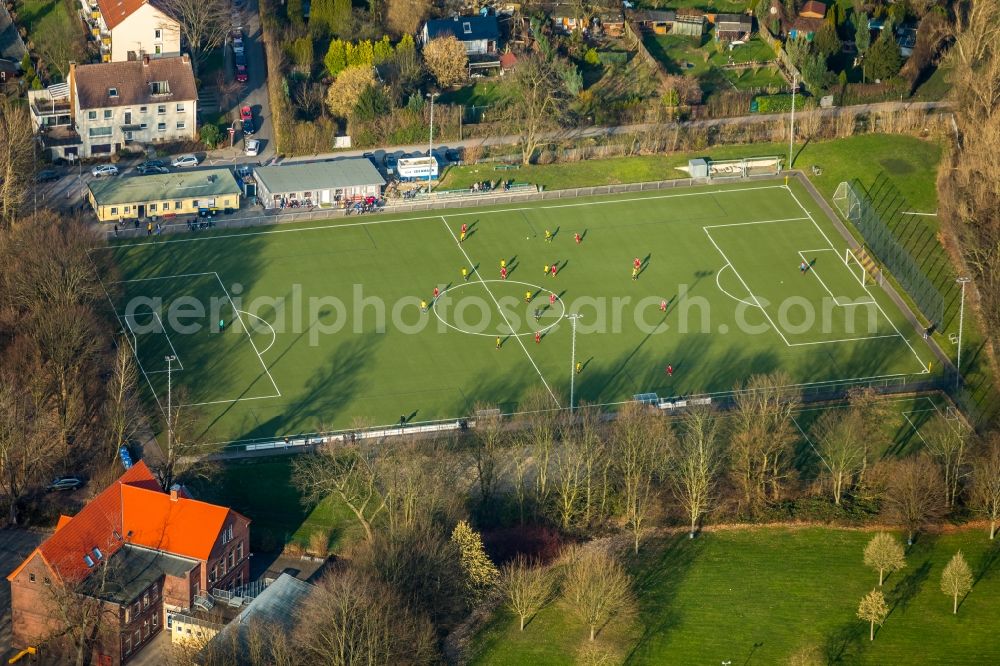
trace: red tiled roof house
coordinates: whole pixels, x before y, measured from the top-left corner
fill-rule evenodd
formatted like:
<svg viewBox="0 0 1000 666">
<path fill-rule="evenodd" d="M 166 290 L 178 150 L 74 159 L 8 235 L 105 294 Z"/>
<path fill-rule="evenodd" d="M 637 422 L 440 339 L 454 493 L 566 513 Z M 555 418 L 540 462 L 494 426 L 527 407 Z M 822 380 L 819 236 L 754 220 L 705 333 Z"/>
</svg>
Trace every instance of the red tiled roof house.
<svg viewBox="0 0 1000 666">
<path fill-rule="evenodd" d="M 196 500 L 177 487 L 165 493 L 144 463 L 140 461 L 73 517 L 61 516 L 54 534 L 37 548 L 6 578 L 11 582 L 12 642 L 18 649 L 37 644 L 61 628 L 55 597 L 73 594 L 100 601 L 105 625 L 94 647 L 93 662 L 102 666 L 125 663 L 163 628 L 165 612 L 191 609 L 196 597 L 214 588 L 229 590 L 249 582 L 249 519 L 230 509 Z"/>
</svg>

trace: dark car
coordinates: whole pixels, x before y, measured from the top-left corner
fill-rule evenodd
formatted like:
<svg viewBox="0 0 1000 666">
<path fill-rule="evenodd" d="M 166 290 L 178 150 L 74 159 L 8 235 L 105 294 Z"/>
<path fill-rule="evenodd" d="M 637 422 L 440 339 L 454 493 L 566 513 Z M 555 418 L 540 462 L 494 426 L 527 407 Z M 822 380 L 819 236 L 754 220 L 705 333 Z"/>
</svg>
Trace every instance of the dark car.
<svg viewBox="0 0 1000 666">
<path fill-rule="evenodd" d="M 248 75 L 247 62 L 244 54 L 236 54 L 234 58 L 235 62 L 235 77 L 238 82 L 246 82 L 248 79 Z"/>
<path fill-rule="evenodd" d="M 448 149 L 445 153 L 445 157 L 447 161 L 456 164 L 460 164 L 462 160 L 461 153 L 458 149 Z"/>
<path fill-rule="evenodd" d="M 77 477 L 67 476 L 56 477 L 47 489 L 50 491 L 70 491 L 78 489 L 83 485 L 83 481 Z"/>
<path fill-rule="evenodd" d="M 397 162 L 397 157 L 393 154 L 387 153 L 384 157 L 383 162 L 387 175 L 394 175 Z"/>
<path fill-rule="evenodd" d="M 58 171 L 51 169 L 46 169 L 39 172 L 36 176 L 36 181 L 40 183 L 59 181 L 62 176 Z"/>
<path fill-rule="evenodd" d="M 147 169 L 151 167 L 161 167 L 165 166 L 164 162 L 155 159 L 145 161 L 136 167 L 137 171 L 142 172 L 143 169 Z"/>
<path fill-rule="evenodd" d="M 137 171 L 142 175 L 155 174 L 165 174 L 169 173 L 169 169 L 165 166 L 157 165 L 141 165 L 137 167 Z"/>
</svg>

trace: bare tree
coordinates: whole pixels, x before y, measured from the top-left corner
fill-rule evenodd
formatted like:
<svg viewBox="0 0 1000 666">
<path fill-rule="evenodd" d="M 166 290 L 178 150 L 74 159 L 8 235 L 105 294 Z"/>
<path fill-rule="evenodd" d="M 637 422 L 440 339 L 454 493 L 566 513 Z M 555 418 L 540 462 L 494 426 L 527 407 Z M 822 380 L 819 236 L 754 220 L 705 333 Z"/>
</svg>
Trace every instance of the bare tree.
<svg viewBox="0 0 1000 666">
<path fill-rule="evenodd" d="M 862 420 L 853 409 L 846 412 L 830 411 L 825 412 L 816 423 L 812 433 L 816 452 L 825 467 L 830 478 L 833 497 L 836 505 L 840 505 L 845 489 L 864 468 L 866 454 L 865 445 L 867 438 L 862 426 Z"/>
<path fill-rule="evenodd" d="M 423 58 L 427 68 L 441 87 L 446 88 L 453 86 L 465 80 L 468 75 L 468 58 L 464 44 L 452 35 L 435 38 L 425 45 L 423 51 Z"/>
<path fill-rule="evenodd" d="M 35 146 L 33 133 L 27 107 L 23 105 L 15 104 L 12 98 L 0 94 L 0 226 L 10 226 L 17 216 L 33 185 L 34 172 L 33 163 Z"/>
<path fill-rule="evenodd" d="M 519 619 L 519 630 L 523 631 L 527 620 L 534 616 L 550 599 L 553 591 L 553 577 L 540 563 L 532 563 L 522 554 L 518 554 L 514 559 L 504 564 L 500 571 L 500 576 L 497 586 L 507 606 Z"/>
<path fill-rule="evenodd" d="M 349 569 L 333 572 L 323 577 L 308 596 L 299 613 L 293 641 L 299 652 L 299 663 L 306 665 L 352 666 L 356 664 L 424 664 L 436 659 L 433 630 L 427 620 L 411 612 L 392 589 L 355 571 Z"/>
<path fill-rule="evenodd" d="M 957 614 L 959 598 L 969 593 L 972 588 L 973 582 L 972 571 L 959 550 L 951 559 L 942 571 L 941 586 L 942 592 L 953 598 L 953 614 Z"/>
<path fill-rule="evenodd" d="M 997 525 L 1000 520 L 1000 436 L 994 434 L 988 443 L 985 452 L 975 460 L 973 467 L 972 508 L 986 519 L 989 523 L 989 530 L 990 540 L 994 540 L 997 530 Z"/>
<path fill-rule="evenodd" d="M 495 405 L 485 404 L 477 404 L 474 409 L 476 417 L 476 426 L 473 438 L 473 453 L 481 507 L 485 509 L 491 505 L 501 467 L 501 455 L 507 438 L 500 411 Z"/>
<path fill-rule="evenodd" d="M 577 432 L 571 432 L 565 437 L 557 448 L 553 457 L 555 514 L 563 531 L 567 531 L 580 514 L 584 499 L 586 470 L 586 440 Z"/>
<path fill-rule="evenodd" d="M 3 372 L 0 376 L 0 486 L 7 504 L 7 519 L 12 526 L 18 523 L 17 503 L 32 487 L 44 482 L 53 462 L 50 447 L 55 428 L 51 414 L 38 406 L 32 399 L 32 393 L 25 385 L 17 381 L 13 375 Z"/>
<path fill-rule="evenodd" d="M 906 567 L 904 549 L 889 533 L 879 532 L 869 541 L 864 550 L 864 563 L 869 567 L 879 571 L 879 587 L 882 587 L 885 573 L 891 573 Z"/>
<path fill-rule="evenodd" d="M 876 624 L 881 626 L 888 615 L 889 609 L 882 592 L 878 590 L 873 590 L 864 597 L 861 601 L 858 608 L 857 617 L 870 623 L 870 640 L 874 641 L 874 630 Z"/>
<path fill-rule="evenodd" d="M 608 445 L 601 431 L 602 410 L 595 407 L 583 405 L 576 410 L 579 433 L 579 449 L 583 459 L 583 524 L 588 525 L 596 518 L 602 518 L 606 515 L 607 501 L 612 463 L 608 451 Z"/>
<path fill-rule="evenodd" d="M 182 642 L 172 643 L 168 659 L 169 666 L 187 666 L 196 663 L 206 666 L 231 666 L 238 663 L 247 666 L 296 666 L 299 662 L 296 656 L 298 651 L 285 627 L 279 623 L 267 623 L 252 617 L 236 630 L 198 640 L 187 639 Z"/>
<path fill-rule="evenodd" d="M 711 508 L 718 474 L 722 463 L 722 452 L 719 421 L 710 409 L 695 409 L 681 421 L 681 434 L 674 453 L 670 458 L 669 474 L 674 494 L 686 512 L 689 522 L 689 538 L 694 538 L 700 518 Z"/>
<path fill-rule="evenodd" d="M 141 419 L 141 405 L 138 394 L 138 372 L 132 349 L 126 340 L 119 338 L 112 363 L 111 374 L 105 386 L 104 419 L 108 433 L 108 462 L 113 463 L 117 460 L 121 447 L 126 445 L 138 430 Z"/>
<path fill-rule="evenodd" d="M 72 21 L 52 21 L 45 23 L 44 29 L 40 30 L 40 34 L 33 35 L 33 41 L 39 55 L 44 63 L 53 67 L 65 81 L 67 75 L 70 60 L 75 62 L 83 60 L 85 56 L 82 47 L 79 24 Z"/>
<path fill-rule="evenodd" d="M 945 491 L 945 504 L 950 508 L 954 506 L 960 491 L 961 480 L 965 475 L 966 451 L 972 432 L 959 418 L 951 419 L 938 413 L 921 431 L 927 450 L 939 464 L 942 473 Z"/>
<path fill-rule="evenodd" d="M 531 392 L 522 402 L 522 408 L 525 413 L 520 428 L 520 438 L 525 449 L 530 452 L 534 474 L 533 499 L 536 513 L 544 513 L 549 506 L 552 490 L 550 475 L 554 450 L 559 428 L 559 414 L 551 409 L 550 395 L 543 389 L 539 388 Z"/>
<path fill-rule="evenodd" d="M 161 486 L 168 489 L 180 480 L 186 477 L 209 478 L 215 467 L 200 461 L 200 455 L 203 451 L 199 435 L 200 414 L 195 407 L 189 405 L 187 387 L 182 387 L 174 391 L 170 412 L 165 415 L 165 430 L 167 447 L 162 460 L 156 461 L 155 470 Z"/>
<path fill-rule="evenodd" d="M 387 510 L 388 500 L 381 487 L 380 455 L 373 446 L 360 444 L 337 448 L 325 448 L 318 454 L 300 457 L 293 462 L 293 482 L 303 493 L 303 501 L 315 504 L 336 494 L 347 505 L 364 531 L 366 539 L 370 541 L 374 538 L 376 522 Z"/>
<path fill-rule="evenodd" d="M 859 481 L 863 480 L 867 469 L 871 463 L 872 451 L 882 451 L 883 427 L 891 415 L 891 404 L 886 401 L 872 388 L 852 389 L 849 393 L 850 410 L 860 422 L 861 438 L 864 451 L 862 465 L 859 475 Z"/>
<path fill-rule="evenodd" d="M 387 0 L 385 21 L 390 31 L 397 36 L 416 34 L 423 23 L 429 15 L 431 7 L 429 0 Z"/>
<path fill-rule="evenodd" d="M 166 13 L 177 21 L 182 39 L 191 53 L 192 65 L 196 74 L 207 53 L 224 44 L 230 26 L 229 5 L 225 0 L 163 0 L 161 6 Z"/>
<path fill-rule="evenodd" d="M 559 120 L 562 116 L 567 96 L 554 64 L 539 54 L 533 53 L 519 61 L 506 86 L 509 93 L 509 100 L 500 113 L 506 131 L 518 135 L 523 164 L 529 164 L 537 149 L 545 142 L 547 133 L 559 127 Z"/>
<path fill-rule="evenodd" d="M 621 492 L 621 501 L 625 520 L 633 535 L 634 551 L 638 553 L 641 536 L 648 516 L 655 501 L 654 490 L 664 471 L 666 457 L 674 447 L 673 432 L 664 426 L 664 421 L 658 413 L 654 413 L 649 406 L 636 401 L 624 404 L 619 413 L 612 433 L 611 452 Z"/>
<path fill-rule="evenodd" d="M 589 638 L 593 642 L 600 628 L 617 615 L 627 610 L 632 602 L 631 580 L 620 563 L 612 555 L 601 549 L 591 547 L 573 549 L 568 559 L 562 586 L 564 599 L 569 609 L 589 630 Z"/>
<path fill-rule="evenodd" d="M 912 545 L 916 534 L 926 523 L 942 514 L 944 507 L 944 496 L 941 480 L 935 465 L 923 454 L 899 461 L 889 467 L 887 484 L 883 507 L 888 518 L 897 522 L 907 530 L 907 545 Z"/>
</svg>

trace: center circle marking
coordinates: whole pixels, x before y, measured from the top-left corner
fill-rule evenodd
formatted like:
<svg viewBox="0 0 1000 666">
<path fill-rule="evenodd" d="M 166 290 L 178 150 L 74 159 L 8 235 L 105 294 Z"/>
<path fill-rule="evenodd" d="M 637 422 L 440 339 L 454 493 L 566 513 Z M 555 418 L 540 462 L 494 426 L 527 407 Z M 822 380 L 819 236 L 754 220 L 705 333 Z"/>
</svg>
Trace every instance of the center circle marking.
<svg viewBox="0 0 1000 666">
<path fill-rule="evenodd" d="M 438 301 L 446 294 L 470 286 L 479 284 L 500 283 L 507 285 L 514 284 L 530 288 L 534 292 L 539 292 L 553 295 L 555 292 L 530 283 L 513 280 L 506 280 L 492 279 L 490 280 L 482 280 L 465 282 L 449 288 L 441 292 L 438 297 Z M 446 326 L 464 334 L 488 337 L 496 337 L 498 333 L 488 333 L 469 331 L 447 321 L 438 313 L 435 301 L 431 308 L 438 320 Z M 561 312 L 553 323 L 537 331 L 543 334 L 557 325 L 566 314 L 566 306 L 562 299 L 557 297 L 556 303 L 561 307 Z M 534 336 L 536 331 L 515 334 L 512 330 L 509 334 L 499 334 L 513 337 Z"/>
</svg>

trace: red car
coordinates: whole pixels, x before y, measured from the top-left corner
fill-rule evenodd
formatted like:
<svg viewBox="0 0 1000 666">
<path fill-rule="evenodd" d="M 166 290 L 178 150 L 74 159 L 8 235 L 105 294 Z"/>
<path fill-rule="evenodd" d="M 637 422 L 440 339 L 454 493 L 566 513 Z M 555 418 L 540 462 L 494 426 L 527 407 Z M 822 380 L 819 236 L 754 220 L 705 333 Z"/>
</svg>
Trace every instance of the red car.
<svg viewBox="0 0 1000 666">
<path fill-rule="evenodd" d="M 252 111 L 250 105 L 245 105 L 241 107 L 240 113 L 240 117 L 243 130 L 243 133 L 247 135 L 252 135 L 254 132 L 254 124 Z"/>
<path fill-rule="evenodd" d="M 235 77 L 237 82 L 246 82 L 248 79 L 248 75 L 247 64 L 245 56 L 241 54 L 235 54 Z"/>
</svg>

